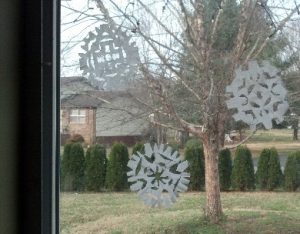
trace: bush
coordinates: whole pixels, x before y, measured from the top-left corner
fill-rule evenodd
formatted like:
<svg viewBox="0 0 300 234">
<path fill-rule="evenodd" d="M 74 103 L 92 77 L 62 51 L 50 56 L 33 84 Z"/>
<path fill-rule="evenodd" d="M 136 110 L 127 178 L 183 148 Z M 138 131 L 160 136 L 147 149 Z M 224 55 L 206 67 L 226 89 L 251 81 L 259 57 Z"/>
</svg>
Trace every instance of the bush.
<svg viewBox="0 0 300 234">
<path fill-rule="evenodd" d="M 61 155 L 60 166 L 60 187 L 62 191 L 66 191 L 71 190 L 70 179 L 69 173 L 70 155 L 70 151 L 72 144 L 68 143 L 69 144 L 65 144 L 62 156 Z"/>
<path fill-rule="evenodd" d="M 133 147 L 132 151 L 132 155 L 137 153 L 138 152 L 142 153 L 143 155 L 144 151 L 144 144 L 140 142 L 136 143 Z"/>
<path fill-rule="evenodd" d="M 104 187 L 106 171 L 107 161 L 106 154 L 106 150 L 104 146 L 97 144 L 89 148 L 86 153 L 86 168 L 85 175 L 86 189 L 89 191 L 99 191 Z"/>
<path fill-rule="evenodd" d="M 114 143 L 111 149 L 109 156 L 106 178 L 106 185 L 109 190 L 116 191 L 121 191 L 128 188 L 127 177 L 127 164 L 129 159 L 128 150 L 126 146 L 124 144 L 120 143 Z"/>
<path fill-rule="evenodd" d="M 290 154 L 288 157 L 285 167 L 284 174 L 284 178 L 285 186 L 286 190 L 291 191 L 296 191 L 297 189 L 300 185 L 300 151 L 296 151 L 296 152 Z"/>
<path fill-rule="evenodd" d="M 185 158 L 189 163 L 188 172 L 190 173 L 190 177 L 189 190 L 201 190 L 204 186 L 205 183 L 204 158 L 203 148 L 198 144 L 199 145 L 195 145 L 188 147 L 186 147 L 185 152 Z"/>
<path fill-rule="evenodd" d="M 250 150 L 247 147 L 243 146 L 239 146 L 236 151 L 233 166 L 231 179 L 232 185 L 233 188 L 242 191 L 253 189 L 255 188 L 255 183 L 254 170 L 252 158 Z"/>
<path fill-rule="evenodd" d="M 270 148 L 272 149 L 264 149 L 261 153 L 258 163 L 258 168 L 256 174 L 257 182 L 260 189 L 264 190 L 266 189 L 271 191 L 280 186 L 282 179 L 282 173 L 280 167 L 280 163 L 277 150 L 274 148 Z"/>
<path fill-rule="evenodd" d="M 259 187 L 259 188 L 263 190 L 267 188 L 268 180 L 268 171 L 270 156 L 270 149 L 263 149 L 260 155 L 258 162 L 257 170 L 256 175 L 257 183 Z"/>
<path fill-rule="evenodd" d="M 225 150 L 221 150 L 219 154 L 219 171 L 220 187 L 221 191 L 227 191 L 230 189 L 231 185 L 231 181 L 232 165 L 231 153 L 229 149 L 223 149 Z"/>
<path fill-rule="evenodd" d="M 282 173 L 281 171 L 279 158 L 277 150 L 275 148 L 271 148 L 270 151 L 269 165 L 268 170 L 268 175 L 267 188 L 270 192 L 271 191 L 280 186 L 282 179 Z"/>
<path fill-rule="evenodd" d="M 195 138 L 190 138 L 187 142 L 186 141 L 185 148 L 188 148 L 196 146 L 201 146 L 202 148 L 202 144 L 199 139 Z"/>
<path fill-rule="evenodd" d="M 78 143 L 70 143 L 65 145 L 63 155 L 61 166 L 62 176 L 61 175 L 62 183 L 62 190 L 67 191 L 82 191 L 84 188 L 84 176 L 85 164 L 84 151 L 82 145 Z"/>
<path fill-rule="evenodd" d="M 174 141 L 169 141 L 167 145 L 172 148 L 172 152 L 179 151 L 180 147 L 180 144 L 178 142 Z"/>
<path fill-rule="evenodd" d="M 73 135 L 72 135 L 70 139 L 67 140 L 67 143 L 84 143 L 85 141 L 83 136 L 79 134 L 75 134 Z"/>
</svg>

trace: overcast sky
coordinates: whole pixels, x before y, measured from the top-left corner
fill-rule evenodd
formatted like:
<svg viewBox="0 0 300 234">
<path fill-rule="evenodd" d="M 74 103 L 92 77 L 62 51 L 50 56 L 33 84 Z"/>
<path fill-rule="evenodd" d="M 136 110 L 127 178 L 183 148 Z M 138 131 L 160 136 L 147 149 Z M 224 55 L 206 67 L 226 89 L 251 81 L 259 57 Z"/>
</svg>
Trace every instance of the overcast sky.
<svg viewBox="0 0 300 234">
<path fill-rule="evenodd" d="M 69 76 L 80 75 L 83 73 L 79 68 L 79 53 L 84 51 L 80 48 L 84 44 L 82 40 L 87 36 L 90 31 L 95 31 L 95 27 L 100 27 L 102 16 L 100 11 L 92 0 L 76 0 L 66 1 L 62 0 L 61 15 L 61 76 Z M 270 1 L 275 6 L 290 8 L 295 6 L 294 0 L 276 0 Z M 128 5 L 127 11 L 134 11 L 134 4 L 128 4 L 128 2 L 136 2 L 133 0 L 115 0 L 114 2 L 124 9 Z M 157 0 L 151 1 L 151 8 L 156 7 L 156 14 L 160 14 L 162 11 L 162 4 L 157 5 Z M 276 10 L 276 14 L 282 17 L 286 16 L 287 10 Z M 118 14 L 116 10 L 111 6 L 107 5 L 112 16 L 114 16 Z M 119 19 L 117 16 L 115 20 Z M 109 2 L 108 0 L 103 2 Z"/>
</svg>

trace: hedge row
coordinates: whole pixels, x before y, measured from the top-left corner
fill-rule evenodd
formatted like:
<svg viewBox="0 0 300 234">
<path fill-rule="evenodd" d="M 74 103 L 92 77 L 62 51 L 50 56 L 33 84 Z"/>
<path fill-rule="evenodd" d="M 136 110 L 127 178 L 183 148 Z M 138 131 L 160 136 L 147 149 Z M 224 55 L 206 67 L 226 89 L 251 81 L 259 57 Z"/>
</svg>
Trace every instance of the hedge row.
<svg viewBox="0 0 300 234">
<path fill-rule="evenodd" d="M 121 143 L 116 143 L 112 146 L 111 151 L 107 159 L 105 147 L 98 144 L 94 145 L 87 149 L 86 153 L 84 155 L 84 150 L 81 143 L 69 143 L 64 146 L 63 154 L 61 160 L 61 191 L 101 191 L 105 189 L 116 191 L 124 190 L 128 188 L 127 181 L 127 163 L 129 159 L 127 147 Z"/>
<path fill-rule="evenodd" d="M 251 152 L 246 146 L 240 146 L 236 149 L 235 154 L 234 161 L 232 162 L 230 149 L 225 149 L 220 152 L 218 160 L 219 164 L 219 178 L 221 191 L 236 190 L 241 191 L 252 190 L 256 188 L 256 187 L 261 190 L 267 190 L 271 191 L 277 188 L 282 187 L 289 191 L 296 191 L 300 186 L 300 151 L 296 151 L 288 156 L 284 172 L 283 174 L 280 168 L 280 162 L 277 150 L 275 148 L 265 149 L 261 152 L 258 162 L 258 167 L 255 175 L 254 171 L 254 167 Z M 205 185 L 205 177 L 204 154 L 202 145 L 200 142 L 193 139 L 192 141 L 188 141 L 185 148 L 185 157 L 189 162 L 190 181 L 189 190 L 202 190 Z"/>
<path fill-rule="evenodd" d="M 101 191 L 107 189 L 113 191 L 120 191 L 127 190 L 129 186 L 127 182 L 127 163 L 129 159 L 128 149 L 123 143 L 115 143 L 112 147 L 107 159 L 106 150 L 104 146 L 97 144 L 90 147 L 85 154 L 82 144 L 71 142 L 65 145 L 61 161 L 61 191 Z M 221 151 L 218 158 L 220 187 L 221 191 L 227 191 L 231 189 L 243 191 L 257 188 L 263 190 L 273 190 L 283 185 L 289 191 L 296 191 L 300 186 L 300 151 L 295 152 L 288 156 L 284 173 L 281 172 L 278 154 L 275 148 L 267 149 L 263 150 L 259 158 L 257 171 L 254 175 L 254 168 L 250 150 L 244 146 L 239 146 L 235 153 L 234 161 L 232 162 L 230 150 L 226 149 Z M 205 163 L 202 143 L 194 139 L 187 142 L 184 154 L 185 158 L 189 163 L 190 182 L 189 186 L 189 190 L 203 190 L 205 185 Z M 144 148 L 143 144 L 137 143 L 134 147 L 132 153 L 143 152 Z"/>
</svg>

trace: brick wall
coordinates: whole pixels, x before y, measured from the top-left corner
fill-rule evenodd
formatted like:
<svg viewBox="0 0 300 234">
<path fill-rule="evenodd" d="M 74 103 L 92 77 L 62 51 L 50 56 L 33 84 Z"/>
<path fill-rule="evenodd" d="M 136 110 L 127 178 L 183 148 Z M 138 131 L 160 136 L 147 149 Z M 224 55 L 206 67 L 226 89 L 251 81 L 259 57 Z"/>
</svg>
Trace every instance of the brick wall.
<svg viewBox="0 0 300 234">
<path fill-rule="evenodd" d="M 84 123 L 75 123 L 70 121 L 70 117 L 71 109 L 61 109 L 61 133 L 64 134 L 70 134 L 71 136 L 75 134 L 79 134 L 82 135 L 85 140 L 86 144 L 90 145 L 94 143 L 96 139 L 96 123 L 95 121 L 96 117 L 96 113 L 95 109 L 85 108 L 81 108 L 81 110 L 85 110 L 86 117 Z"/>
</svg>

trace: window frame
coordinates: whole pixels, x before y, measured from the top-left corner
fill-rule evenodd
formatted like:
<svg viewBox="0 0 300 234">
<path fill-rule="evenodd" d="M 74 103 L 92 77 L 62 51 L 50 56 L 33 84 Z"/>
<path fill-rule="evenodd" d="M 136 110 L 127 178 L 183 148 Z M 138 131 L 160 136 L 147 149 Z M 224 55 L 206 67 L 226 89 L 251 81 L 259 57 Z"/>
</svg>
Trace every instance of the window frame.
<svg viewBox="0 0 300 234">
<path fill-rule="evenodd" d="M 12 30 L 17 30 L 18 46 L 18 53 L 15 55 L 18 66 L 19 87 L 18 94 L 18 140 L 19 144 L 18 149 L 18 183 L 17 187 L 18 199 L 17 221 L 18 233 L 29 233 L 33 234 L 37 233 L 50 234 L 59 233 L 59 149 L 60 145 L 59 124 L 59 112 L 60 106 L 59 95 L 60 91 L 59 86 L 60 82 L 60 58 L 59 54 L 60 48 L 60 0 L 40 1 L 42 0 L 17 0 L 15 16 L 20 20 L 19 27 Z"/>
<path fill-rule="evenodd" d="M 75 109 L 70 109 L 69 122 L 71 124 L 86 124 L 87 122 L 87 110 L 82 108 L 73 108 Z M 78 112 L 74 114 L 72 112 L 74 111 Z M 81 112 L 84 112 L 84 114 L 81 114 Z M 75 119 L 71 120 L 73 119 L 71 118 L 77 118 Z M 82 121 L 79 120 L 84 120 Z"/>
</svg>

